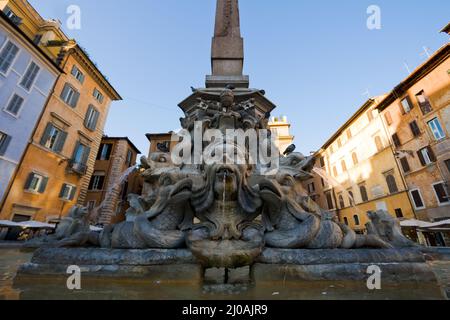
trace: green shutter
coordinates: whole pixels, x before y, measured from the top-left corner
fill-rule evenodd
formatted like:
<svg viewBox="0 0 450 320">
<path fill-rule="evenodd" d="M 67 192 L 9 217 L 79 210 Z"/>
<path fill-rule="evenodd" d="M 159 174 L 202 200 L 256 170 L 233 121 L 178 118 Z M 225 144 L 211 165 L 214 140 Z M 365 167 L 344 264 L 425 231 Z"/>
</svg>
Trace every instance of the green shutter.
<svg viewBox="0 0 450 320">
<path fill-rule="evenodd" d="M 94 118 L 92 126 L 92 128 L 90 129 L 94 130 L 96 129 L 100 113 L 96 110 L 94 108 Z"/>
<path fill-rule="evenodd" d="M 66 184 L 63 184 L 59 194 L 59 198 L 61 198 L 62 200 L 64 193 L 64 192 L 67 186 Z"/>
<path fill-rule="evenodd" d="M 0 145 L 0 156 L 3 156 L 5 154 L 8 147 L 12 138 L 8 135 L 7 134 L 3 141 Z"/>
<path fill-rule="evenodd" d="M 38 192 L 42 194 L 43 193 L 44 193 L 48 183 L 49 178 L 47 177 L 43 177 L 43 179 Z"/>
<path fill-rule="evenodd" d="M 51 129 L 52 131 L 53 125 L 50 123 L 48 123 L 45 130 L 40 142 L 40 144 L 44 146 L 49 137 L 50 133 Z"/>
<path fill-rule="evenodd" d="M 65 84 L 60 96 L 61 99 L 66 102 L 64 99 L 67 94 L 70 87 L 69 84 L 65 83 L 67 84 Z"/>
<path fill-rule="evenodd" d="M 29 190 L 30 186 L 34 176 L 34 173 L 30 173 L 27 178 L 24 188 L 25 190 Z"/>
<path fill-rule="evenodd" d="M 71 191 L 71 193 L 69 199 L 69 200 L 73 200 L 75 197 L 75 196 L 77 189 L 76 187 L 73 187 Z"/>
<path fill-rule="evenodd" d="M 74 108 L 75 108 L 78 102 L 80 95 L 80 93 L 76 91 L 74 91 L 74 94 L 70 102 L 71 107 Z"/>
<path fill-rule="evenodd" d="M 82 160 L 82 164 L 85 165 L 86 165 L 89 158 L 90 152 L 90 147 L 86 146 L 85 147 Z"/>
<path fill-rule="evenodd" d="M 62 152 L 65 142 L 67 138 L 67 132 L 61 131 L 60 130 L 60 134 L 58 136 L 54 150 L 54 151 L 59 153 Z"/>
</svg>

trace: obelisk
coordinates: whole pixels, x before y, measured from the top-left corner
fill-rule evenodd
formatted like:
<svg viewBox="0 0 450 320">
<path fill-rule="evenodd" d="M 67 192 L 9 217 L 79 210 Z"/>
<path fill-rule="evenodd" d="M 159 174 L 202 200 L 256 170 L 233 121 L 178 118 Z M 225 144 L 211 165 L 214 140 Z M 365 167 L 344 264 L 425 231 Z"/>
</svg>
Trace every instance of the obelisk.
<svg viewBox="0 0 450 320">
<path fill-rule="evenodd" d="M 225 87 L 231 85 L 237 88 L 249 88 L 249 77 L 243 75 L 244 52 L 244 42 L 240 32 L 240 21 L 238 0 L 217 0 L 215 27 L 214 36 L 212 40 L 212 51 L 211 55 L 212 75 L 206 77 L 206 87 L 209 88 Z"/>
</svg>

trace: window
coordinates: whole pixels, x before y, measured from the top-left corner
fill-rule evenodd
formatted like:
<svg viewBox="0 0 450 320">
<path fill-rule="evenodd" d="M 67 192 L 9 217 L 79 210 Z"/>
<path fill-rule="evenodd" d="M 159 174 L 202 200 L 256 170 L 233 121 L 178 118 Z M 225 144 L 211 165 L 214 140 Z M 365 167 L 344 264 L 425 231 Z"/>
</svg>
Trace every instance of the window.
<svg viewBox="0 0 450 320">
<path fill-rule="evenodd" d="M 447 169 L 449 172 L 450 174 L 450 159 L 446 160 L 445 161 L 445 162 Z"/>
<path fill-rule="evenodd" d="M 331 192 L 326 192 L 326 198 L 329 211 L 330 210 L 332 210 L 334 208 L 332 198 Z"/>
<path fill-rule="evenodd" d="M 11 137 L 4 133 L 0 131 L 0 156 L 6 155 L 5 154 L 7 149 L 10 143 L 11 139 Z"/>
<path fill-rule="evenodd" d="M 344 217 L 344 221 L 345 225 L 349 226 L 347 225 L 349 225 L 348 218 L 346 217 Z"/>
<path fill-rule="evenodd" d="M 66 201 L 71 201 L 74 199 L 76 192 L 77 188 L 75 186 L 68 184 L 63 184 L 63 185 L 60 192 L 59 198 Z"/>
<path fill-rule="evenodd" d="M 40 142 L 41 145 L 53 151 L 58 153 L 62 151 L 67 137 L 67 133 L 56 127 L 53 124 L 49 123 L 46 128 Z"/>
<path fill-rule="evenodd" d="M 397 218 L 399 218 L 399 219 L 404 217 L 403 214 L 402 210 L 401 208 L 397 208 L 396 210 L 395 208 L 395 213 Z"/>
<path fill-rule="evenodd" d="M 352 155 L 353 164 L 356 165 L 357 165 L 359 161 L 358 162 L 358 157 L 356 152 L 353 152 Z"/>
<path fill-rule="evenodd" d="M 400 162 L 404 173 L 407 173 L 411 171 L 409 163 L 407 157 L 404 157 L 400 159 Z"/>
<path fill-rule="evenodd" d="M 325 181 L 322 177 L 321 179 L 321 183 L 322 187 L 325 187 Z"/>
<path fill-rule="evenodd" d="M 94 131 L 96 128 L 100 113 L 98 112 L 96 108 L 91 105 L 89 105 L 88 110 L 86 114 L 84 124 L 87 129 Z"/>
<path fill-rule="evenodd" d="M 368 118 L 369 122 L 373 121 L 374 117 L 373 116 L 373 110 L 369 110 L 367 113 Z"/>
<path fill-rule="evenodd" d="M 77 66 L 74 65 L 72 69 L 71 74 L 81 83 L 83 83 L 85 78 L 84 74 L 79 70 Z"/>
<path fill-rule="evenodd" d="M 418 151 L 418 156 L 422 166 L 426 166 L 436 161 L 436 158 L 432 150 L 428 145 L 427 147 L 423 148 Z"/>
<path fill-rule="evenodd" d="M 24 99 L 18 95 L 16 94 L 15 93 L 9 102 L 5 110 L 9 113 L 15 116 L 17 116 L 19 113 L 21 109 L 24 102 Z"/>
<path fill-rule="evenodd" d="M 4 13 L 14 24 L 19 25 L 22 23 L 22 19 L 18 16 L 7 6 L 3 9 Z"/>
<path fill-rule="evenodd" d="M 345 160 L 343 160 L 341 161 L 342 171 L 345 172 L 347 171 L 347 168 Z"/>
<path fill-rule="evenodd" d="M 425 207 L 423 199 L 419 190 L 420 189 L 412 189 L 414 190 L 410 190 L 410 194 L 413 201 L 413 202 L 415 209 L 424 209 Z"/>
<path fill-rule="evenodd" d="M 428 98 L 425 94 L 423 90 L 416 94 L 416 98 L 422 112 L 425 115 L 433 110 L 430 103 Z"/>
<path fill-rule="evenodd" d="M 32 192 L 39 193 L 44 193 L 48 182 L 48 178 L 36 173 L 30 173 L 26 182 L 25 186 L 25 190 Z"/>
<path fill-rule="evenodd" d="M 42 34 L 39 34 L 35 36 L 33 40 L 33 43 L 37 45 L 41 45 L 40 44 L 42 40 L 43 36 Z"/>
<path fill-rule="evenodd" d="M 94 89 L 93 95 L 96 100 L 101 103 L 103 103 L 103 95 L 96 89 Z"/>
<path fill-rule="evenodd" d="M 445 138 L 445 134 L 440 122 L 438 118 L 435 118 L 428 122 L 428 125 L 435 139 L 436 140 L 440 140 L 444 138 Z"/>
<path fill-rule="evenodd" d="M 309 183 L 307 186 L 308 191 L 310 194 L 315 192 L 315 185 L 312 181 L 312 183 Z"/>
<path fill-rule="evenodd" d="M 27 90 L 30 90 L 40 70 L 40 67 L 33 62 L 32 61 L 25 73 L 20 83 L 21 86 Z"/>
<path fill-rule="evenodd" d="M 321 168 L 325 167 L 325 161 L 324 157 L 320 157 L 319 159 L 319 163 Z"/>
<path fill-rule="evenodd" d="M 392 136 L 393 144 L 394 142 L 395 147 L 399 148 L 402 145 L 397 133 L 394 133 Z"/>
<path fill-rule="evenodd" d="M 354 195 L 352 191 L 348 191 L 349 201 L 350 206 L 354 206 L 355 205 L 354 200 Z"/>
<path fill-rule="evenodd" d="M 360 220 L 358 215 L 354 215 L 353 217 L 355 225 L 358 226 L 360 225 Z"/>
<path fill-rule="evenodd" d="M 374 140 L 375 142 L 376 147 L 378 152 L 381 152 L 384 148 L 383 149 L 383 144 L 381 138 L 379 136 L 375 136 Z"/>
<path fill-rule="evenodd" d="M 393 122 L 392 119 L 392 117 L 389 111 L 386 111 L 385 116 L 384 114 L 385 120 L 386 122 L 389 127 Z"/>
<path fill-rule="evenodd" d="M 386 183 L 387 183 L 390 194 L 397 193 L 398 191 L 398 189 L 395 178 L 394 177 L 392 174 L 388 174 L 387 176 L 386 174 Z"/>
<path fill-rule="evenodd" d="M 338 148 L 341 148 L 342 146 L 341 138 L 338 138 L 337 142 L 338 146 Z"/>
<path fill-rule="evenodd" d="M 95 172 L 92 177 L 89 186 L 89 190 L 97 190 L 95 191 L 101 190 L 103 189 L 105 180 L 105 173 L 103 172 Z"/>
<path fill-rule="evenodd" d="M 129 149 L 127 152 L 127 161 L 126 159 L 128 167 L 131 167 L 132 165 L 132 160 L 133 154 L 131 150 Z"/>
<path fill-rule="evenodd" d="M 111 153 L 113 144 L 106 144 L 102 143 L 100 146 L 99 152 L 97 156 L 97 160 L 109 160 L 110 158 Z"/>
<path fill-rule="evenodd" d="M 420 136 L 421 132 L 419 127 L 416 121 L 414 121 L 409 124 L 411 130 L 414 137 L 416 137 Z"/>
<path fill-rule="evenodd" d="M 60 96 L 63 101 L 67 104 L 73 108 L 75 108 L 78 102 L 80 94 L 70 85 L 66 83 Z"/>
<path fill-rule="evenodd" d="M 443 182 L 439 182 L 441 183 L 434 184 L 433 187 L 437 199 L 440 205 L 448 204 L 450 203 L 450 199 L 448 193 L 448 191 L 446 187 Z"/>
<path fill-rule="evenodd" d="M 367 202 L 369 199 L 368 200 L 368 195 L 366 187 L 363 185 L 362 185 L 359 187 L 360 189 L 361 198 L 363 202 Z"/>
<path fill-rule="evenodd" d="M 6 74 L 11 66 L 13 62 L 19 51 L 19 48 L 10 41 L 8 41 L 1 51 L 0 54 L 0 72 Z"/>
<path fill-rule="evenodd" d="M 341 193 L 338 197 L 340 206 L 341 209 L 345 207 L 345 203 L 342 195 Z"/>
<path fill-rule="evenodd" d="M 409 113 L 413 108 L 413 105 L 409 96 L 408 96 L 401 100 L 401 110 L 403 114 Z"/>
<path fill-rule="evenodd" d="M 348 129 L 346 133 L 347 134 L 347 138 L 349 141 L 352 137 L 352 134 L 351 129 Z"/>
<path fill-rule="evenodd" d="M 333 168 L 333 173 L 336 178 L 338 175 L 337 169 L 335 165 Z"/>
<path fill-rule="evenodd" d="M 80 142 L 77 142 L 72 159 L 74 164 L 77 164 L 86 165 L 89 156 L 90 150 L 90 148 Z"/>
<path fill-rule="evenodd" d="M 94 209 L 96 205 L 96 201 L 95 200 L 92 200 L 88 201 L 88 202 L 87 206 L 90 211 Z"/>
</svg>

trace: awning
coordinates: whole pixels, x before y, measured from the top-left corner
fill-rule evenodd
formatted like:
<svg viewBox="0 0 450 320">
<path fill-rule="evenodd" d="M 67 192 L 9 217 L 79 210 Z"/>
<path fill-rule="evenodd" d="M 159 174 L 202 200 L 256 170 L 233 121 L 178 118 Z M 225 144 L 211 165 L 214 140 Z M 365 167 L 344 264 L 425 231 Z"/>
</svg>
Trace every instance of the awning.
<svg viewBox="0 0 450 320">
<path fill-rule="evenodd" d="M 429 222 L 413 219 L 409 219 L 411 220 L 405 220 L 400 222 L 401 227 L 415 227 L 423 229 L 433 228 L 440 227 L 448 225 L 450 225 L 450 219 L 445 220 L 436 222 Z"/>
<path fill-rule="evenodd" d="M 18 223 L 18 225 L 24 228 L 28 228 L 45 229 L 54 229 L 55 227 L 55 225 L 54 224 L 44 223 L 36 221 L 26 221 Z"/>
<path fill-rule="evenodd" d="M 19 227 L 18 223 L 7 220 L 0 220 L 0 227 Z"/>
</svg>

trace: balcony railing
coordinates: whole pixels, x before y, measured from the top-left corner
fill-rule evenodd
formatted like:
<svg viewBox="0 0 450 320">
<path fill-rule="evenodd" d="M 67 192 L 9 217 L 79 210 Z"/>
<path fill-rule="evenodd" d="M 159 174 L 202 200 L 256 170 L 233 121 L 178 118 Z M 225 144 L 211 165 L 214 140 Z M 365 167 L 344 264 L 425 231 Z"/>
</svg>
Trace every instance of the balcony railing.
<svg viewBox="0 0 450 320">
<path fill-rule="evenodd" d="M 70 160 L 68 166 L 68 171 L 81 175 L 85 175 L 87 171 L 87 165 L 83 163 L 76 162 L 75 160 Z"/>
</svg>

